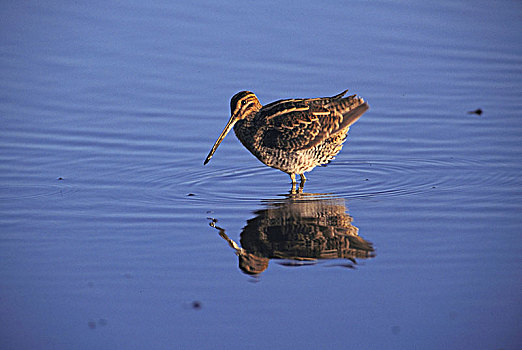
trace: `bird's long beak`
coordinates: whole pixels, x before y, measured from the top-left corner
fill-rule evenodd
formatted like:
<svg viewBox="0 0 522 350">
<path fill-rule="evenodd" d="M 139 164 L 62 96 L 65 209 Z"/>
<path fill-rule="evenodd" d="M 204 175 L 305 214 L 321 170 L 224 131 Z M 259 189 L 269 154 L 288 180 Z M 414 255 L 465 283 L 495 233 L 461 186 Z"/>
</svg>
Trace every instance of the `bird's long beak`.
<svg viewBox="0 0 522 350">
<path fill-rule="evenodd" d="M 215 152 L 222 141 L 232 128 L 237 120 L 236 121 L 235 115 L 232 115 L 224 129 L 214 144 L 212 148 L 206 158 L 204 162 L 205 166 L 210 160 Z"/>
</svg>

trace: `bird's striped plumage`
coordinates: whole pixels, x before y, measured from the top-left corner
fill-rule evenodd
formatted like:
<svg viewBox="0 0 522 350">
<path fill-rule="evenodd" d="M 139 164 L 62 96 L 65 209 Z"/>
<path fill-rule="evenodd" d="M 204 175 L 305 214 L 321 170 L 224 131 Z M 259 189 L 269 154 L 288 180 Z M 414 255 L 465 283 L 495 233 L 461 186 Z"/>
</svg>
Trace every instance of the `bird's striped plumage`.
<svg viewBox="0 0 522 350">
<path fill-rule="evenodd" d="M 236 135 L 243 145 L 264 164 L 288 173 L 295 183 L 295 174 L 300 174 L 304 181 L 304 173 L 310 171 L 315 167 L 329 162 L 341 149 L 349 128 L 369 107 L 367 103 L 355 95 L 343 97 L 348 90 L 331 97 L 304 99 L 289 99 L 281 100 L 262 106 L 254 93 L 247 91 L 242 91 L 233 96 L 231 100 L 231 116 L 230 120 L 207 157 L 205 164 L 209 161 L 219 144 L 233 126 Z"/>
</svg>

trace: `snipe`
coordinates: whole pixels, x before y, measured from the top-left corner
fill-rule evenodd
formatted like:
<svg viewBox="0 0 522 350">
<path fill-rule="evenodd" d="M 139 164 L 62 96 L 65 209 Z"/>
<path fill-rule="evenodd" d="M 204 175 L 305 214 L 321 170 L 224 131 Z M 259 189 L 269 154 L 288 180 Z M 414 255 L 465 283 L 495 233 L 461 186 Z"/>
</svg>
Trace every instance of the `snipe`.
<svg viewBox="0 0 522 350">
<path fill-rule="evenodd" d="M 301 178 L 301 188 L 306 180 L 304 173 L 310 171 L 318 165 L 326 164 L 336 156 L 341 150 L 350 126 L 357 121 L 369 107 L 365 101 L 355 95 L 344 97 L 348 89 L 339 94 L 331 97 L 303 99 L 289 99 L 281 100 L 262 106 L 254 93 L 249 91 L 241 91 L 233 96 L 230 103 L 231 109 L 231 116 L 227 124 L 210 151 L 203 164 L 207 164 L 226 135 L 233 127 L 237 137 L 246 148 L 265 165 L 278 169 L 290 175 L 293 186 L 296 182 L 295 175 L 299 174 Z"/>
</svg>

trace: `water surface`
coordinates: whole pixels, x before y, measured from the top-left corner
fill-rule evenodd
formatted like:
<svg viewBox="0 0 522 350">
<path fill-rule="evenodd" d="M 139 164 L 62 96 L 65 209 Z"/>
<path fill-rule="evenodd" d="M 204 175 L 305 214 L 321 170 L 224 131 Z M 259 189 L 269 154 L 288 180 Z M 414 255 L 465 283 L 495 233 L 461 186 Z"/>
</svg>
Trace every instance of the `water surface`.
<svg viewBox="0 0 522 350">
<path fill-rule="evenodd" d="M 520 33 L 521 7 L 517 2 L 445 1 L 433 3 L 392 1 L 313 4 L 202 2 L 92 2 L 81 4 L 7 1 L 0 5 L 2 20 L 0 35 L 0 322 L 0 344 L 3 349 L 279 348 L 518 349 L 522 346 L 521 330 L 522 122 L 522 38 Z M 343 151 L 331 165 L 311 171 L 302 196 L 289 195 L 289 176 L 261 164 L 230 134 L 208 165 L 202 162 L 229 117 L 229 98 L 239 90 L 253 90 L 263 104 L 282 98 L 333 95 L 347 88 L 368 100 L 371 109 L 352 127 Z M 248 274 L 240 268 L 242 259 L 252 263 Z M 480 107 L 482 114 L 468 114 Z"/>
</svg>

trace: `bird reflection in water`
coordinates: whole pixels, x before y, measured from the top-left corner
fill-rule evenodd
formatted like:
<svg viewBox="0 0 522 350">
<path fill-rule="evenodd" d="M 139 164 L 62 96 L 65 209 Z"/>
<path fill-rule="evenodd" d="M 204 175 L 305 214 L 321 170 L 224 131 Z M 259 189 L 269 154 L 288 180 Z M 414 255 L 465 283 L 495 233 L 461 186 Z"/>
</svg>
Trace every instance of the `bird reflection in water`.
<svg viewBox="0 0 522 350">
<path fill-rule="evenodd" d="M 282 259 L 281 265 L 297 266 L 309 264 L 313 264 L 322 259 L 343 259 L 337 265 L 352 267 L 357 264 L 356 258 L 369 258 L 375 256 L 372 244 L 358 235 L 358 228 L 352 225 L 352 217 L 347 214 L 344 199 L 325 195 L 301 193 L 300 194 L 290 193 L 284 199 L 267 201 L 266 208 L 254 212 L 256 216 L 248 220 L 240 235 L 240 245 L 228 237 L 224 229 L 218 226 L 216 218 L 211 220 L 210 225 L 218 230 L 221 237 L 234 249 L 239 260 L 239 267 L 245 274 L 256 275 L 267 269 L 270 259 Z"/>
</svg>

